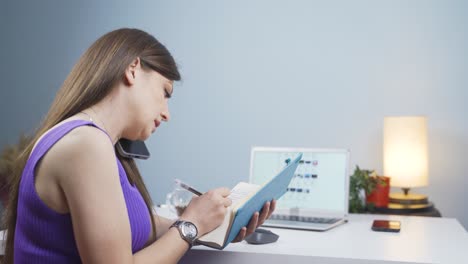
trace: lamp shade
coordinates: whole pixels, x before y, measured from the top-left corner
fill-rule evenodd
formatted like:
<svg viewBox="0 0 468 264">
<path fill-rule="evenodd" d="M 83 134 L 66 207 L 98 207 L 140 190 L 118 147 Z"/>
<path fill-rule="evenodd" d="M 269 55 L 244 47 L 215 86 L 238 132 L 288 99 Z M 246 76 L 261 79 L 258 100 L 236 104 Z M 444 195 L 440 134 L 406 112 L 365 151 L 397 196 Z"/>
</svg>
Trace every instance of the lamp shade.
<svg viewBox="0 0 468 264">
<path fill-rule="evenodd" d="M 384 143 L 383 147 L 384 151 L 384 175 L 391 177 L 391 184 L 396 187 L 409 188 L 425 186 L 428 184 L 428 159 L 427 118 L 419 116 L 415 117 L 384 117 Z"/>
</svg>

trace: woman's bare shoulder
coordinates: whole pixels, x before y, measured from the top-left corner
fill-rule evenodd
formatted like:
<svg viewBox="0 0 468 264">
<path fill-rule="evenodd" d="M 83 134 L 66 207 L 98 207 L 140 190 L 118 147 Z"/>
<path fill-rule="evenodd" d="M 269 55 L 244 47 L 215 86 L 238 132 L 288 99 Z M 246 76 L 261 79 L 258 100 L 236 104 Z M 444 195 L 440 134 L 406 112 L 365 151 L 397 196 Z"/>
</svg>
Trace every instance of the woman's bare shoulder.
<svg viewBox="0 0 468 264">
<path fill-rule="evenodd" d="M 112 169 L 115 165 L 115 152 L 111 140 L 104 132 L 97 128 L 92 126 L 81 126 L 74 129 L 57 141 L 49 151 L 47 159 L 54 162 L 51 168 L 55 175 L 69 175 L 78 170 L 81 171 L 90 171 L 95 170 L 95 166 Z"/>
</svg>

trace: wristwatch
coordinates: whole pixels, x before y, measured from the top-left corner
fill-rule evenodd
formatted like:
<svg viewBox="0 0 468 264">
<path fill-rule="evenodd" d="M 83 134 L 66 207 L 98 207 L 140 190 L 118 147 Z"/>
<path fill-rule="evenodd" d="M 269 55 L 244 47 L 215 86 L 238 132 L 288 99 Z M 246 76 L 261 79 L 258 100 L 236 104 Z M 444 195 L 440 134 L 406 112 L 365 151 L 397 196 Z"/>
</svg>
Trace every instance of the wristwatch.
<svg viewBox="0 0 468 264">
<path fill-rule="evenodd" d="M 198 229 L 197 228 L 192 222 L 180 220 L 176 220 L 170 227 L 175 227 L 177 228 L 182 239 L 183 239 L 189 244 L 189 248 L 193 247 L 194 242 L 197 237 L 198 233 Z"/>
</svg>

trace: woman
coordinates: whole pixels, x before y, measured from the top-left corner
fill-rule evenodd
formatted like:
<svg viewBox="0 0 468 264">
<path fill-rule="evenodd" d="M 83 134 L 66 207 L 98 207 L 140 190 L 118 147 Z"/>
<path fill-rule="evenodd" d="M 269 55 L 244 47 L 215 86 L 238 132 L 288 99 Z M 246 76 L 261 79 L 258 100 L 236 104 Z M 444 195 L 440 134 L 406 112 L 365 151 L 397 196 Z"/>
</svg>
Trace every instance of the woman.
<svg viewBox="0 0 468 264">
<path fill-rule="evenodd" d="M 114 146 L 119 139 L 146 140 L 161 123 L 170 120 L 168 101 L 173 91 L 173 82 L 181 79 L 173 58 L 165 47 L 152 36 L 140 30 L 132 29 L 120 29 L 108 33 L 97 40 L 85 53 L 74 67 L 59 91 L 42 125 L 20 159 L 20 164 L 12 186 L 12 192 L 7 218 L 8 235 L 5 256 L 5 263 L 176 263 L 190 247 L 194 239 L 216 228 L 223 220 L 226 209 L 231 203 L 228 188 L 215 189 L 193 199 L 176 224 L 169 220 L 152 214 L 152 203 L 148 192 L 133 160 L 117 155 Z M 240 241 L 266 219 L 274 209 L 275 203 L 266 203 L 261 213 L 254 214 L 248 226 L 239 231 L 236 241 Z"/>
</svg>

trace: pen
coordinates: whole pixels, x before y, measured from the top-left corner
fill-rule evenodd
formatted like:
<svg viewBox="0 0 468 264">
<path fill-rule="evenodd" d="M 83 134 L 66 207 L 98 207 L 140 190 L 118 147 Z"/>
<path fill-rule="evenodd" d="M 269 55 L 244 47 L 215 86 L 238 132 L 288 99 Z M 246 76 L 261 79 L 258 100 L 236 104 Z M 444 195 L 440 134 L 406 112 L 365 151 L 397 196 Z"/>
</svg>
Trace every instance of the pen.
<svg viewBox="0 0 468 264">
<path fill-rule="evenodd" d="M 190 186 L 184 183 L 178 179 L 175 179 L 175 183 L 181 187 L 193 193 L 198 196 L 202 195 L 202 193 L 196 190 Z"/>
</svg>

